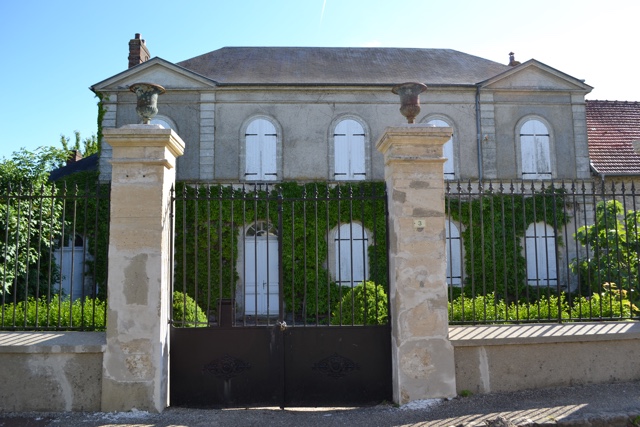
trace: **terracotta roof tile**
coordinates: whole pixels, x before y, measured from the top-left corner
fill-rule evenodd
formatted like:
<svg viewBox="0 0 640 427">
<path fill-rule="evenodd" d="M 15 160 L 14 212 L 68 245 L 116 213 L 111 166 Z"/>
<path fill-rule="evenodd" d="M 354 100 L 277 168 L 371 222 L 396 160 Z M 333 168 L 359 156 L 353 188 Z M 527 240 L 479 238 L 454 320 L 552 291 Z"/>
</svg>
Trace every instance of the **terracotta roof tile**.
<svg viewBox="0 0 640 427">
<path fill-rule="evenodd" d="M 633 141 L 640 141 L 640 102 L 614 101 L 586 100 L 586 112 L 589 152 L 591 163 L 596 171 L 601 174 L 628 175 L 640 175 L 640 155 L 634 150 Z"/>
</svg>

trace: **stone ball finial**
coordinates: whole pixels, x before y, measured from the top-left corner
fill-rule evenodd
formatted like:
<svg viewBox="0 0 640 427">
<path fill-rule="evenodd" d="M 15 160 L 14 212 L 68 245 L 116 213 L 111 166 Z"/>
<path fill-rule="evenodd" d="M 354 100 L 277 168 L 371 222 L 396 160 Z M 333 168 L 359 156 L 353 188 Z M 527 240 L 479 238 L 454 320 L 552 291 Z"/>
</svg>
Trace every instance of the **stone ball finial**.
<svg viewBox="0 0 640 427">
<path fill-rule="evenodd" d="M 421 83 L 413 82 L 408 82 L 396 86 L 392 88 L 392 92 L 400 96 L 401 104 L 400 111 L 403 116 L 407 118 L 407 122 L 410 124 L 414 123 L 415 117 L 420 113 L 419 94 L 427 90 L 427 86 Z"/>
<path fill-rule="evenodd" d="M 166 91 L 162 86 L 151 83 L 135 83 L 128 88 L 137 95 L 137 101 L 136 112 L 142 120 L 143 124 L 150 124 L 150 120 L 158 114 L 157 101 L 158 95 L 166 93 Z"/>
</svg>

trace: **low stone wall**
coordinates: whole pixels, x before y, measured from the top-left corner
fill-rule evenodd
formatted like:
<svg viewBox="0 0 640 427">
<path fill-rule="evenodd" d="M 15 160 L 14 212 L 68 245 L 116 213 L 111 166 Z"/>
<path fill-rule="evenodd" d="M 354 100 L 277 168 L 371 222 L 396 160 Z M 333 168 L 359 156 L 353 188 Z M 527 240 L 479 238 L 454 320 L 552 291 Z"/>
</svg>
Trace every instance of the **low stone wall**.
<svg viewBox="0 0 640 427">
<path fill-rule="evenodd" d="M 580 384 L 638 380 L 640 375 L 640 323 L 628 322 L 608 322 L 604 323 L 590 323 L 482 326 L 451 326 L 449 336 L 454 348 L 457 393 L 467 390 L 477 394 L 574 385 Z"/>
<path fill-rule="evenodd" d="M 101 407 L 103 356 L 106 346 L 105 333 L 95 332 L 0 332 L 0 411 L 99 411 Z"/>
<path fill-rule="evenodd" d="M 454 350 L 457 393 L 467 390 L 477 394 L 593 383 L 640 380 L 640 323 L 628 322 L 595 323 L 477 326 L 451 326 L 449 333 Z M 101 411 L 103 355 L 106 348 L 105 332 L 13 332 L 0 334 L 0 411 Z"/>
</svg>

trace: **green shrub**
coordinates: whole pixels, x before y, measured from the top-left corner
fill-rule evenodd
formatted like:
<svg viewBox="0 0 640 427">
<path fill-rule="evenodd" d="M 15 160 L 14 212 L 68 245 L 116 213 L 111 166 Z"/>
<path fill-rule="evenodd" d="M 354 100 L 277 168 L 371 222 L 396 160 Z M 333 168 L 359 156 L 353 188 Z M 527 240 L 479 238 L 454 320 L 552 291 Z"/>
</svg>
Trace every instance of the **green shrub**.
<svg viewBox="0 0 640 427">
<path fill-rule="evenodd" d="M 553 294 L 540 297 L 537 301 L 533 301 L 528 303 L 524 302 L 518 304 L 514 303 L 508 306 L 508 315 L 507 320 L 512 321 L 525 321 L 523 320 L 535 321 L 539 320 L 556 321 L 560 319 L 569 319 L 570 307 L 567 302 L 565 293 L 561 293 L 559 297 Z"/>
<path fill-rule="evenodd" d="M 504 323 L 512 323 L 524 321 L 538 321 L 579 320 L 589 318 L 617 319 L 634 317 L 639 315 L 640 311 L 627 296 L 627 292 L 616 289 L 614 284 L 607 284 L 605 292 L 592 294 L 591 297 L 580 297 L 569 300 L 567 294 L 553 295 L 544 296 L 534 302 L 528 302 L 506 304 L 504 300 L 495 298 L 494 294 L 482 295 L 472 298 L 462 294 L 448 303 L 450 322 Z"/>
<path fill-rule="evenodd" d="M 468 322 L 476 320 L 486 319 L 490 321 L 505 320 L 507 315 L 507 308 L 505 302 L 501 300 L 496 301 L 493 293 L 490 293 L 485 296 L 482 295 L 472 298 L 462 295 L 449 302 L 449 315 L 451 321 L 460 322 Z"/>
<path fill-rule="evenodd" d="M 344 293 L 341 302 L 332 312 L 331 324 L 336 325 L 382 325 L 387 323 L 388 315 L 388 298 L 383 286 L 377 285 L 371 281 L 367 281 L 356 286 Z"/>
<path fill-rule="evenodd" d="M 178 327 L 206 327 L 208 324 L 208 319 L 206 313 L 196 303 L 194 299 L 185 293 L 178 291 L 174 291 L 173 295 L 172 310 L 172 316 L 173 324 Z"/>
<path fill-rule="evenodd" d="M 62 329 L 105 330 L 106 314 L 106 303 L 98 299 L 86 298 L 84 300 L 78 299 L 72 303 L 69 298 L 60 298 L 56 295 L 48 302 L 43 298 L 39 299 L 29 298 L 26 302 L 22 301 L 15 304 L 9 303 L 2 306 L 2 328 L 18 329 L 30 330 L 35 329 Z"/>
<path fill-rule="evenodd" d="M 611 283 L 606 283 L 602 286 L 606 291 L 599 293 L 593 293 L 590 298 L 585 297 L 581 297 L 573 302 L 571 310 L 571 316 L 575 318 L 587 317 L 592 318 L 608 318 L 612 319 L 621 318 L 628 318 L 640 315 L 640 310 L 629 300 L 627 290 L 618 290 L 615 284 Z"/>
</svg>

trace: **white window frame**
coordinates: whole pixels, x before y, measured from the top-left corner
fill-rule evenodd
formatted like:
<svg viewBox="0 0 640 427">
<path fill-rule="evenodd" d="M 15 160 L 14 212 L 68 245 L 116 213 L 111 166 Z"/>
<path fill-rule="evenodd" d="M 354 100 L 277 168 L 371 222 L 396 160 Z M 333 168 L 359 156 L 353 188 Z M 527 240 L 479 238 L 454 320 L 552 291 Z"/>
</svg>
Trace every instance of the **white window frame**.
<svg viewBox="0 0 640 427">
<path fill-rule="evenodd" d="M 281 128 L 277 122 L 270 117 L 262 116 L 254 116 L 247 120 L 243 125 L 241 129 L 241 179 L 248 182 L 258 182 L 277 181 L 281 180 L 282 174 L 281 161 L 282 157 L 281 148 L 282 144 L 281 134 L 282 136 Z"/>
<path fill-rule="evenodd" d="M 519 174 L 523 180 L 543 180 L 552 179 L 555 175 L 555 157 L 551 154 L 555 152 L 553 145 L 553 137 L 550 125 L 547 121 L 540 117 L 534 116 L 529 116 L 522 119 L 517 126 L 517 161 Z"/>
<path fill-rule="evenodd" d="M 366 180 L 370 175 L 370 132 L 367 125 L 361 118 L 350 115 L 343 115 L 333 120 L 330 127 L 329 144 L 329 180 L 342 181 L 349 181 Z M 347 129 L 343 129 L 346 125 Z"/>
</svg>

